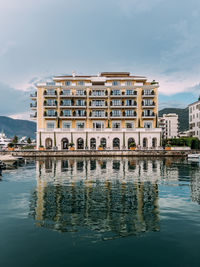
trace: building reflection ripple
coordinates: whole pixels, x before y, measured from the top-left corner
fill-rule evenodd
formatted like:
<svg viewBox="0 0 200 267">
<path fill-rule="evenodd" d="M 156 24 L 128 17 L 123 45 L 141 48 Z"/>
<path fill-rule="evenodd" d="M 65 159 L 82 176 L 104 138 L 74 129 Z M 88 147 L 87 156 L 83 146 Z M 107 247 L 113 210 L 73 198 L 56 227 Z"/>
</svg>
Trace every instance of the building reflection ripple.
<svg viewBox="0 0 200 267">
<path fill-rule="evenodd" d="M 162 177 L 166 176 L 170 179 L 178 179 L 179 168 L 171 168 L 170 173 L 168 168 L 173 162 L 164 160 L 130 159 L 85 159 L 73 158 L 75 159 L 63 160 L 46 159 L 44 160 L 36 161 L 37 185 L 36 190 L 33 192 L 30 204 L 30 214 L 36 221 L 37 226 L 44 227 L 63 232 L 76 232 L 85 229 L 91 233 L 89 234 L 100 233 L 103 240 L 140 234 L 145 232 L 156 231 L 160 230 L 158 203 L 158 180 Z"/>
</svg>

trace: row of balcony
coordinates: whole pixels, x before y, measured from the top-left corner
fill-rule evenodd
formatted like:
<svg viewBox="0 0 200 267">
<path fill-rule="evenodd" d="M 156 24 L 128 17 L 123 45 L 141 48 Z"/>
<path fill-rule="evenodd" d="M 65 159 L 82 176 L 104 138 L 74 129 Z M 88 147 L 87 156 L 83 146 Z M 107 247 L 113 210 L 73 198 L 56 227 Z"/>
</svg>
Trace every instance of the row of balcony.
<svg viewBox="0 0 200 267">
<path fill-rule="evenodd" d="M 135 118 L 137 117 L 137 113 L 135 112 L 131 114 L 126 114 L 124 111 L 121 116 L 121 114 L 112 114 L 112 112 L 110 113 L 110 117 L 115 119 L 116 118 Z M 82 114 L 75 114 L 77 113 L 70 114 L 66 114 L 61 111 L 60 113 L 60 117 L 67 118 L 81 118 L 83 119 L 87 117 L 86 114 L 86 112 Z M 104 114 L 99 115 L 90 113 L 89 116 L 91 118 L 100 119 L 109 117 L 107 112 Z M 45 118 L 57 118 L 57 112 L 49 114 L 47 112 L 43 112 L 45 113 L 43 114 Z M 144 114 L 143 112 L 142 117 L 145 118 L 153 118 L 155 117 L 155 113 L 154 112 L 150 114 Z M 36 119 L 37 117 L 37 113 L 33 114 L 32 114 L 29 116 L 33 119 Z"/>
<path fill-rule="evenodd" d="M 73 95 L 71 91 L 68 92 L 62 91 L 60 93 L 60 97 L 86 97 L 87 94 L 85 89 L 83 92 L 77 92 L 74 94 Z M 110 97 L 136 97 L 137 95 L 137 91 L 133 91 L 132 93 L 118 92 L 111 91 Z M 103 98 L 108 96 L 108 94 L 107 90 L 103 91 L 98 93 L 90 91 L 89 93 L 89 97 L 98 97 Z M 45 90 L 43 95 L 46 97 L 57 97 L 57 91 L 55 90 L 47 91 Z M 155 92 L 153 90 L 148 92 L 145 92 L 143 89 L 142 94 L 142 96 L 145 97 L 153 97 L 155 96 Z M 29 96 L 32 98 L 37 98 L 37 92 L 36 92 L 32 94 Z"/>
<path fill-rule="evenodd" d="M 74 101 L 72 99 L 71 103 L 66 103 L 61 100 L 60 103 L 60 107 L 63 108 L 67 107 L 68 108 L 86 108 L 86 101 L 83 102 L 83 105 L 74 105 Z M 137 102 L 135 101 L 131 104 L 128 105 L 124 103 L 124 101 L 121 102 L 120 105 L 115 105 L 111 100 L 110 105 L 110 107 L 113 108 L 130 108 L 135 107 L 137 106 Z M 93 105 L 91 101 L 90 100 L 89 107 L 94 108 L 106 108 L 108 107 L 108 103 L 109 102 L 105 101 L 104 105 Z M 57 101 L 53 102 L 54 103 L 47 103 L 45 99 L 43 106 L 44 104 L 44 107 L 54 108 L 57 107 Z M 145 103 L 143 100 L 142 102 L 142 106 L 145 107 L 155 107 L 155 103 L 154 101 L 151 103 Z M 31 103 L 30 106 L 32 108 L 36 108 L 37 106 L 37 102 L 35 103 Z"/>
</svg>

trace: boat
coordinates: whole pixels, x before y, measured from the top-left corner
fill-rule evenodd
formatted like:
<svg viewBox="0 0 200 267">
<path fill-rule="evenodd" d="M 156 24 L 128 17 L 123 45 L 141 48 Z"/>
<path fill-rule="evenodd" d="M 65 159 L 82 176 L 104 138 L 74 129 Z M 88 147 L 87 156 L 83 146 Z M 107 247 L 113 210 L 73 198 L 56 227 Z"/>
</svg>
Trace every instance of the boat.
<svg viewBox="0 0 200 267">
<path fill-rule="evenodd" d="M 4 150 L 5 149 L 9 146 L 7 145 L 13 141 L 7 137 L 3 131 L 0 133 L 0 149 Z"/>
<path fill-rule="evenodd" d="M 191 161 L 200 162 L 200 154 L 188 154 L 188 160 Z"/>
<path fill-rule="evenodd" d="M 13 165 L 17 164 L 18 160 L 19 159 L 11 155 L 0 155 L 0 161 L 4 163 L 6 166 L 6 167 L 15 166 Z"/>
</svg>

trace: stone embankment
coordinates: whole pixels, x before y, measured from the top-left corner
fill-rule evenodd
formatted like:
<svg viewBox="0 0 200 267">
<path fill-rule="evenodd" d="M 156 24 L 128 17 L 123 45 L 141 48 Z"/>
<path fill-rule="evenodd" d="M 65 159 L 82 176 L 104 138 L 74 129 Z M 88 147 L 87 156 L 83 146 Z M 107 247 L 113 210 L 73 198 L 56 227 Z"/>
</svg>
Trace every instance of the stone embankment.
<svg viewBox="0 0 200 267">
<path fill-rule="evenodd" d="M 192 154 L 200 153 L 200 150 L 168 150 L 170 151 L 162 150 L 105 150 L 101 151 L 97 150 L 90 151 L 92 150 L 77 150 L 73 151 L 67 150 L 58 151 L 50 150 L 42 151 L 30 150 L 26 151 L 22 150 L 24 151 L 18 151 L 6 152 L 0 151 L 0 155 L 6 154 L 21 157 L 116 157 L 114 156 L 121 157 L 155 157 L 185 157 L 189 154 L 194 153 Z"/>
</svg>

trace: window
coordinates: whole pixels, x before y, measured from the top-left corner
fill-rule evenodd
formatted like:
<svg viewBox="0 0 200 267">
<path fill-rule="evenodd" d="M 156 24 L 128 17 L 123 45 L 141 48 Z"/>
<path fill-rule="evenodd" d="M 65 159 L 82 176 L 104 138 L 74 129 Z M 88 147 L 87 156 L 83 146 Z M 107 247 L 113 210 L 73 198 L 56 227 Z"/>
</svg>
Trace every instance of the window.
<svg viewBox="0 0 200 267">
<path fill-rule="evenodd" d="M 144 106 L 152 106 L 153 104 L 153 100 L 151 99 L 145 99 L 144 102 Z"/>
<path fill-rule="evenodd" d="M 84 90 L 76 90 L 76 95 L 84 95 Z"/>
<path fill-rule="evenodd" d="M 72 111 L 70 110 L 63 110 L 62 113 L 63 111 L 63 116 L 67 117 L 72 115 Z"/>
<path fill-rule="evenodd" d="M 71 106 L 72 102 L 71 104 L 71 100 L 65 99 L 61 101 L 61 106 Z"/>
<path fill-rule="evenodd" d="M 121 100 L 120 99 L 116 99 L 112 101 L 112 105 L 115 106 L 121 106 Z"/>
<path fill-rule="evenodd" d="M 125 82 L 126 86 L 131 86 L 132 84 L 132 82 L 131 81 L 127 81 Z"/>
<path fill-rule="evenodd" d="M 71 123 L 69 122 L 63 122 L 62 124 L 62 128 L 66 129 L 70 129 L 71 127 Z"/>
<path fill-rule="evenodd" d="M 126 102 L 126 106 L 134 106 L 135 102 L 134 100 L 130 99 L 126 99 L 125 104 Z"/>
<path fill-rule="evenodd" d="M 63 95 L 70 95 L 71 94 L 71 90 L 63 90 Z"/>
<path fill-rule="evenodd" d="M 130 116 L 134 116 L 135 112 L 135 111 L 131 109 L 132 110 L 126 110 L 125 112 L 125 116 L 129 117 Z"/>
<path fill-rule="evenodd" d="M 144 95 L 153 95 L 154 93 L 154 91 L 152 90 L 144 90 Z"/>
<path fill-rule="evenodd" d="M 78 81 L 78 85 L 83 86 L 84 85 L 84 81 Z"/>
<path fill-rule="evenodd" d="M 152 122 L 151 121 L 148 121 L 144 122 L 144 128 L 152 128 Z"/>
<path fill-rule="evenodd" d="M 112 93 L 112 95 L 121 95 L 121 94 L 120 90 L 113 90 Z"/>
<path fill-rule="evenodd" d="M 75 112 L 76 116 L 80 116 L 81 117 L 86 116 L 86 114 L 85 110 L 76 110 Z"/>
<path fill-rule="evenodd" d="M 135 128 L 134 127 L 134 123 L 132 122 L 127 122 L 126 124 L 126 128 L 129 129 Z"/>
<path fill-rule="evenodd" d="M 92 106 L 105 106 L 105 101 L 103 100 L 93 100 L 92 102 Z"/>
<path fill-rule="evenodd" d="M 47 122 L 46 127 L 48 128 L 46 129 L 51 129 L 55 128 L 55 122 Z"/>
<path fill-rule="evenodd" d="M 121 123 L 119 122 L 112 122 L 112 128 L 116 129 L 120 129 L 121 127 Z"/>
<path fill-rule="evenodd" d="M 54 89 L 47 89 L 46 91 L 46 95 L 55 95 L 56 94 Z"/>
<path fill-rule="evenodd" d="M 113 110 L 112 113 L 112 117 L 120 117 L 121 115 L 121 111 L 119 110 Z"/>
<path fill-rule="evenodd" d="M 47 110 L 46 113 L 47 116 L 56 116 L 56 111 L 54 110 Z"/>
<path fill-rule="evenodd" d="M 94 90 L 93 92 L 92 90 L 92 95 L 95 96 L 105 96 L 105 91 L 103 90 Z"/>
<path fill-rule="evenodd" d="M 126 95 L 134 95 L 134 90 L 126 90 Z"/>
<path fill-rule="evenodd" d="M 70 86 L 71 85 L 71 81 L 66 81 L 65 84 L 65 86 Z"/>
<path fill-rule="evenodd" d="M 77 122 L 76 124 L 76 128 L 80 129 L 81 127 L 81 129 L 84 128 L 85 128 L 85 123 L 83 122 Z"/>
<path fill-rule="evenodd" d="M 112 84 L 114 86 L 118 86 L 119 85 L 119 81 L 113 81 Z"/>
<path fill-rule="evenodd" d="M 92 111 L 92 117 L 105 117 L 105 111 L 99 110 L 94 110 L 96 111 Z"/>
<path fill-rule="evenodd" d="M 85 106 L 85 100 L 76 100 L 76 106 Z"/>
<path fill-rule="evenodd" d="M 104 127 L 104 122 L 93 122 L 93 129 L 103 129 Z"/>
</svg>

